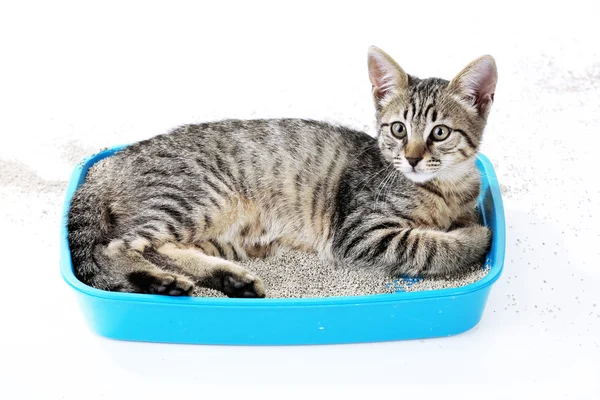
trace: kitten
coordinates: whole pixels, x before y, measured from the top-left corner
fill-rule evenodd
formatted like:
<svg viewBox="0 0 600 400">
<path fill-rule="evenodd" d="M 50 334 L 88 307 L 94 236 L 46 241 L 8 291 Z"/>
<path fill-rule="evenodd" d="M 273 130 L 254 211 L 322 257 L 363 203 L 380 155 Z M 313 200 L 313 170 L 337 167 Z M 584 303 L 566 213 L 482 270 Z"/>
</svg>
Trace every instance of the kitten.
<svg viewBox="0 0 600 400">
<path fill-rule="evenodd" d="M 68 218 L 69 241 L 76 276 L 85 283 L 103 290 L 188 296 L 195 284 L 216 289 L 231 297 L 265 297 L 262 281 L 234 262 L 251 257 L 264 257 L 282 247 L 313 251 L 330 262 L 385 270 L 390 276 L 438 276 L 458 272 L 483 261 L 490 244 L 490 230 L 477 224 L 475 206 L 480 184 L 475 158 L 493 99 L 497 75 L 493 58 L 487 55 L 472 62 L 451 81 L 434 78 L 421 80 L 404 72 L 389 55 L 372 46 L 368 54 L 369 75 L 372 84 L 378 130 L 377 139 L 360 132 L 316 121 L 293 119 L 240 121 L 234 120 L 182 126 L 169 133 L 130 146 L 106 160 L 103 169 L 91 174 L 73 197 Z"/>
</svg>

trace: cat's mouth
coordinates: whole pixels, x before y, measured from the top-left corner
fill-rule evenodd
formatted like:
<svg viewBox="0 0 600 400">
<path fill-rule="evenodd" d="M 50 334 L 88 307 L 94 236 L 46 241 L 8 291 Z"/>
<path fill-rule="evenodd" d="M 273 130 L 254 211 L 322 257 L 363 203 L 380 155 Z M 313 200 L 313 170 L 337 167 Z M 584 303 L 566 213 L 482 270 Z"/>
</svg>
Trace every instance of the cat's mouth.
<svg viewBox="0 0 600 400">
<path fill-rule="evenodd" d="M 434 178 L 436 174 L 431 172 L 423 171 L 419 171 L 411 168 L 410 170 L 403 170 L 402 173 L 410 180 L 417 183 L 423 183 L 428 181 Z"/>
<path fill-rule="evenodd" d="M 396 169 L 404 175 L 410 180 L 416 183 L 424 183 L 436 177 L 440 171 L 440 167 L 441 163 L 437 160 L 436 165 L 428 165 L 434 161 L 431 160 L 418 162 L 413 166 L 405 159 L 395 158 L 393 163 Z"/>
</svg>

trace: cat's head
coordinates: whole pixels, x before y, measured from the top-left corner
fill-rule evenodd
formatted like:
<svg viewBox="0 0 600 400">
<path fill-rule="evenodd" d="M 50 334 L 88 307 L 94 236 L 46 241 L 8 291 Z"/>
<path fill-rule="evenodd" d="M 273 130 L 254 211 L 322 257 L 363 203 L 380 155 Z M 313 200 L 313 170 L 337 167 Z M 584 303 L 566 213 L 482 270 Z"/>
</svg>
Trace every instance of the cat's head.
<svg viewBox="0 0 600 400">
<path fill-rule="evenodd" d="M 409 75 L 386 53 L 375 47 L 370 47 L 368 55 L 368 64 L 376 111 L 379 145 L 384 157 L 408 178 L 416 182 L 423 182 L 436 178 L 450 181 L 460 179 L 464 172 L 470 170 L 478 150 L 487 117 L 492 105 L 497 79 L 497 72 L 494 59 L 490 56 L 483 56 L 471 62 L 449 82 L 439 78 L 420 79 Z"/>
</svg>

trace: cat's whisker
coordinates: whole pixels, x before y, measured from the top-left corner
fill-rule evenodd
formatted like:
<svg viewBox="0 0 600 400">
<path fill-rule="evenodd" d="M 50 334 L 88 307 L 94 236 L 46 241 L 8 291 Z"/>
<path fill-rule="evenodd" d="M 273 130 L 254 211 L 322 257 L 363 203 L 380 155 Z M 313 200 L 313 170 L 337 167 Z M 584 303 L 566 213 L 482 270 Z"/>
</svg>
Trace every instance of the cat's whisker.
<svg viewBox="0 0 600 400">
<path fill-rule="evenodd" d="M 396 170 L 395 171 L 392 181 L 388 185 L 388 189 L 386 193 L 385 194 L 384 198 L 387 199 L 389 194 L 391 190 L 393 190 L 396 181 L 400 175 L 400 172 Z"/>
<path fill-rule="evenodd" d="M 388 168 L 387 166 L 382 168 L 379 171 L 371 175 L 367 176 L 368 177 L 364 179 L 359 182 L 359 184 L 364 182 L 364 184 L 360 187 L 361 189 L 365 187 L 368 183 L 374 179 Z"/>
<path fill-rule="evenodd" d="M 395 168 L 392 167 L 390 172 L 388 172 L 388 173 L 382 182 L 378 187 L 378 188 L 375 199 L 375 203 L 377 203 L 379 198 L 379 194 L 380 194 L 382 190 L 384 190 L 388 181 L 393 174 L 397 172 Z M 381 189 L 380 187 L 381 185 Z"/>
</svg>

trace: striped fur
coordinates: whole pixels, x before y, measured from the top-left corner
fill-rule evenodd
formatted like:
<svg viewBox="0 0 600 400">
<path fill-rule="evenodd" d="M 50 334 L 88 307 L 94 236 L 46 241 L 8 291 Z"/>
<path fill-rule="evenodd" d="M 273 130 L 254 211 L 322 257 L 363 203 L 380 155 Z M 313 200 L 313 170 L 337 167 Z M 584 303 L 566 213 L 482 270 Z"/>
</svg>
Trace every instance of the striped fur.
<svg viewBox="0 0 600 400">
<path fill-rule="evenodd" d="M 69 215 L 69 238 L 76 275 L 85 283 L 101 289 L 129 292 L 189 295 L 194 285 L 213 287 L 233 297 L 264 297 L 263 283 L 234 262 L 251 257 L 265 257 L 284 247 L 316 252 L 326 260 L 367 268 L 385 269 L 390 275 L 435 276 L 456 272 L 482 261 L 491 235 L 486 228 L 475 225 L 474 205 L 479 191 L 479 177 L 473 164 L 487 115 L 455 84 L 438 79 L 419 80 L 389 69 L 395 65 L 379 66 L 388 72 L 386 87 L 380 89 L 370 62 L 380 132 L 377 140 L 361 132 L 316 121 L 292 119 L 239 121 L 234 120 L 183 126 L 169 133 L 133 145 L 105 160 L 103 168 L 90 175 L 74 196 Z M 446 143 L 428 143 L 426 129 L 438 121 L 454 129 Z M 422 171 L 406 171 L 406 151 L 423 151 Z M 410 129 L 404 141 L 390 135 L 389 126 L 399 119 Z"/>
</svg>

